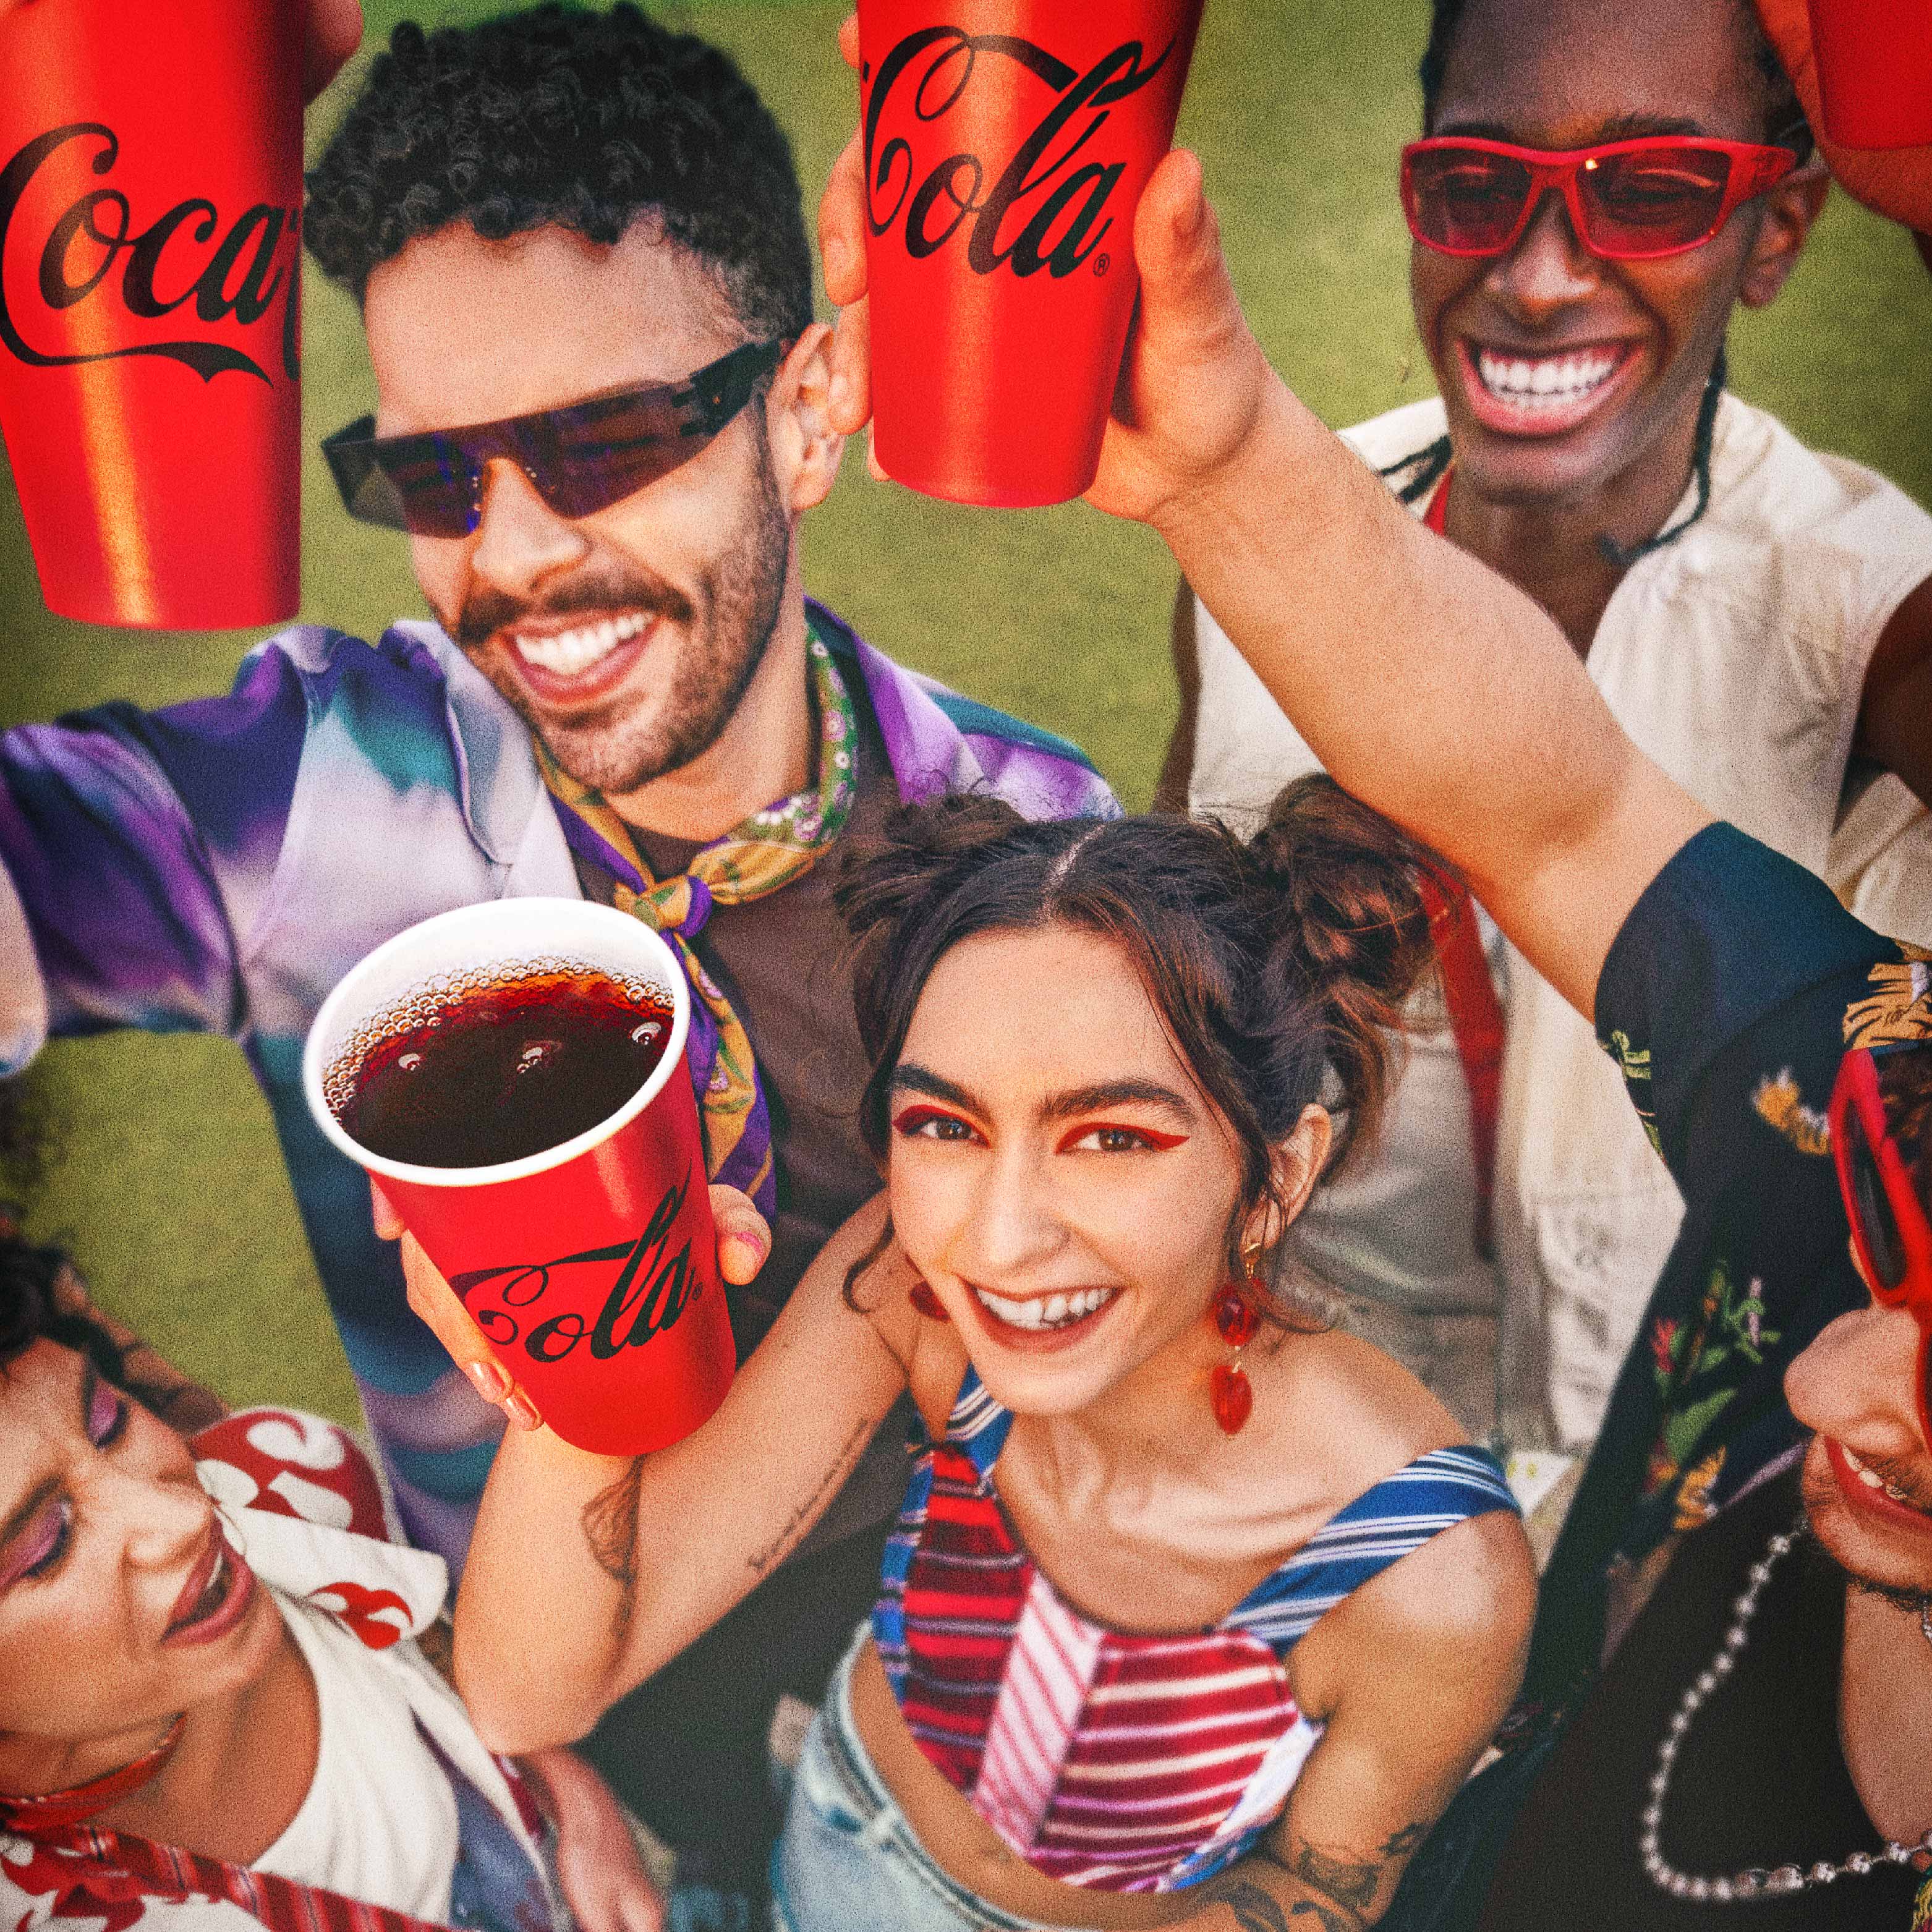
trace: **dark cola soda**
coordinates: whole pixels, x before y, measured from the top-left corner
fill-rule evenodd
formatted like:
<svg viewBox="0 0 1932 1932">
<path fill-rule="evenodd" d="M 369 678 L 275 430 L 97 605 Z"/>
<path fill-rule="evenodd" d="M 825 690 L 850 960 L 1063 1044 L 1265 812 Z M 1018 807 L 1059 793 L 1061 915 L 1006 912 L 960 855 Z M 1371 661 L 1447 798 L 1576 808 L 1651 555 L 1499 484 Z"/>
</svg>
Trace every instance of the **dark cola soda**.
<svg viewBox="0 0 1932 1932">
<path fill-rule="evenodd" d="M 672 1006 L 656 989 L 588 969 L 503 976 L 422 1011 L 366 1048 L 337 1114 L 344 1130 L 368 1151 L 403 1163 L 437 1168 L 475 1168 L 524 1160 L 571 1141 L 615 1114 L 651 1078 L 672 1034 Z"/>
</svg>

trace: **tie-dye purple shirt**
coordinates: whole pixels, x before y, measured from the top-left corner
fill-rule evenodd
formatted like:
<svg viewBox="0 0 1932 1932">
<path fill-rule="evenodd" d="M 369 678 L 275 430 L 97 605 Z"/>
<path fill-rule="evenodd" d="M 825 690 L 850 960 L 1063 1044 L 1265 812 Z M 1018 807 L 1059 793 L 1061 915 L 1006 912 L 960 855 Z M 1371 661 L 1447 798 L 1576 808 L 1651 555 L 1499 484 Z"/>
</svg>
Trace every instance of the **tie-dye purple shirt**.
<svg viewBox="0 0 1932 1932">
<path fill-rule="evenodd" d="M 327 1146 L 309 1118 L 300 1088 L 300 1056 L 308 1024 L 329 990 L 367 952 L 422 917 L 499 896 L 580 894 L 568 844 L 518 718 L 436 626 L 406 621 L 374 645 L 318 626 L 289 629 L 250 653 L 228 695 L 147 712 L 123 703 L 0 735 L 0 1072 L 24 1065 L 48 1035 L 77 1036 L 120 1027 L 223 1032 L 242 1046 L 268 1099 L 318 1270 L 412 1538 L 460 1563 L 499 1431 L 497 1422 L 407 1308 L 394 1248 L 374 1237 L 361 1174 Z M 860 676 L 904 798 L 972 789 L 1000 796 L 1031 818 L 1115 814 L 1112 793 L 1076 748 L 895 665 L 815 605 L 821 633 Z"/>
</svg>

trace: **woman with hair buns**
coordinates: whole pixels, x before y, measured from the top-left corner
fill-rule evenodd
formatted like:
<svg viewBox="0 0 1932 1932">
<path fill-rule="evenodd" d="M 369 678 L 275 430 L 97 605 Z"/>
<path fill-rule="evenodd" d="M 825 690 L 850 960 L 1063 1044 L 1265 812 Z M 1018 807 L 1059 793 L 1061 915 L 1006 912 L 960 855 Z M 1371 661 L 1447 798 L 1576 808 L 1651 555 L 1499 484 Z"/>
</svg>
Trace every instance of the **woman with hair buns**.
<svg viewBox="0 0 1932 1932">
<path fill-rule="evenodd" d="M 572 1736 L 724 1613 L 802 1535 L 898 1395 L 909 1388 L 924 1427 L 878 1595 L 806 1742 L 773 1873 L 776 1923 L 788 1932 L 952 1932 L 994 1925 L 1359 1928 L 1379 1915 L 1407 1856 L 1486 1745 L 1517 1683 L 1534 1589 L 1527 1545 L 1500 1470 L 1404 1370 L 1324 1322 L 1293 1264 L 1292 1226 L 1314 1190 L 1372 1126 L 1388 1078 L 1384 1034 L 1428 958 L 1429 862 L 1387 823 L 1318 778 L 1286 793 L 1250 847 L 1220 829 L 1166 819 L 1029 824 L 998 801 L 960 797 L 902 811 L 838 889 L 856 937 L 859 1026 L 873 1065 L 860 1115 L 887 1190 L 830 1244 L 711 1422 L 676 1447 L 634 1463 L 588 1456 L 543 1430 L 509 1432 L 485 1495 L 458 1614 L 458 1679 L 486 1736 L 523 1748 Z M 454 1298 L 406 1240 L 412 1299 L 461 1361 L 482 1348 Z"/>
</svg>

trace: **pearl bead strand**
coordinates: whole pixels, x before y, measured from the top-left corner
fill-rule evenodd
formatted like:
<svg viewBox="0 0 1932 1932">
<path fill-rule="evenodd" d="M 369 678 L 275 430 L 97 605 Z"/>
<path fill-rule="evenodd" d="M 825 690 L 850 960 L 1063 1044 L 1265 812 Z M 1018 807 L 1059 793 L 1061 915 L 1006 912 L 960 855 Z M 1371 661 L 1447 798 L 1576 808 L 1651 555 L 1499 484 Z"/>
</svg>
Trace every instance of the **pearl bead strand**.
<svg viewBox="0 0 1932 1932">
<path fill-rule="evenodd" d="M 1692 1875 L 1678 1870 L 1664 1858 L 1660 1845 L 1664 1808 L 1677 1755 L 1698 1710 L 1731 1673 L 1746 1644 L 1760 1596 L 1778 1561 L 1790 1552 L 1800 1532 L 1774 1535 L 1764 1558 L 1750 1568 L 1747 1588 L 1736 1599 L 1734 1619 L 1711 1664 L 1685 1691 L 1658 1747 L 1656 1769 L 1649 1782 L 1650 1802 L 1642 1815 L 1642 1831 L 1639 1845 L 1644 1870 L 1655 1886 L 1674 1897 L 1698 1903 L 1729 1904 L 1793 1894 L 1849 1876 L 1862 1876 L 1888 1863 L 1906 1866 L 1922 1854 L 1932 1854 L 1932 1828 L 1911 1844 L 1888 1840 L 1882 1852 L 1853 1852 L 1841 1864 L 1820 1860 L 1807 1870 L 1790 1863 L 1769 1870 L 1756 1867 L 1729 1876 Z M 1922 1625 L 1932 1642 L 1932 1612 L 1922 1612 Z"/>
</svg>

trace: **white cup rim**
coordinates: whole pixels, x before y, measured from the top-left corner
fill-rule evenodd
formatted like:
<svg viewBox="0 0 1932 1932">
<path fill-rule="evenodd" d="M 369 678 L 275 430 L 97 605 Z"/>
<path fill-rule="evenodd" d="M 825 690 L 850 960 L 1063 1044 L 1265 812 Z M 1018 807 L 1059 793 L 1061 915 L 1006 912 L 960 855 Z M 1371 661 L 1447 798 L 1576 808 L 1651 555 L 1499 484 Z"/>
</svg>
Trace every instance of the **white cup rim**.
<svg viewBox="0 0 1932 1932">
<path fill-rule="evenodd" d="M 311 1117 L 331 1144 L 363 1169 L 381 1178 L 419 1186 L 447 1188 L 481 1188 L 530 1178 L 559 1168 L 601 1145 L 652 1105 L 675 1072 L 683 1078 L 684 1050 L 688 1034 L 691 994 L 682 966 L 662 936 L 634 916 L 589 900 L 532 896 L 492 901 L 446 912 L 416 922 L 364 956 L 332 988 L 309 1027 L 302 1058 L 302 1088 Z M 508 908 L 526 908 L 537 918 L 587 920 L 592 928 L 609 921 L 628 942 L 646 941 L 645 950 L 658 954 L 674 1012 L 670 1037 L 650 1078 L 624 1105 L 567 1142 L 516 1160 L 470 1168 L 439 1167 L 398 1161 L 376 1154 L 353 1138 L 342 1126 L 325 1096 L 322 1042 L 363 986 L 399 955 L 419 945 L 429 928 L 444 934 L 467 925 L 500 926 Z M 552 937 L 541 942 L 548 947 L 568 950 L 568 941 Z"/>
</svg>

